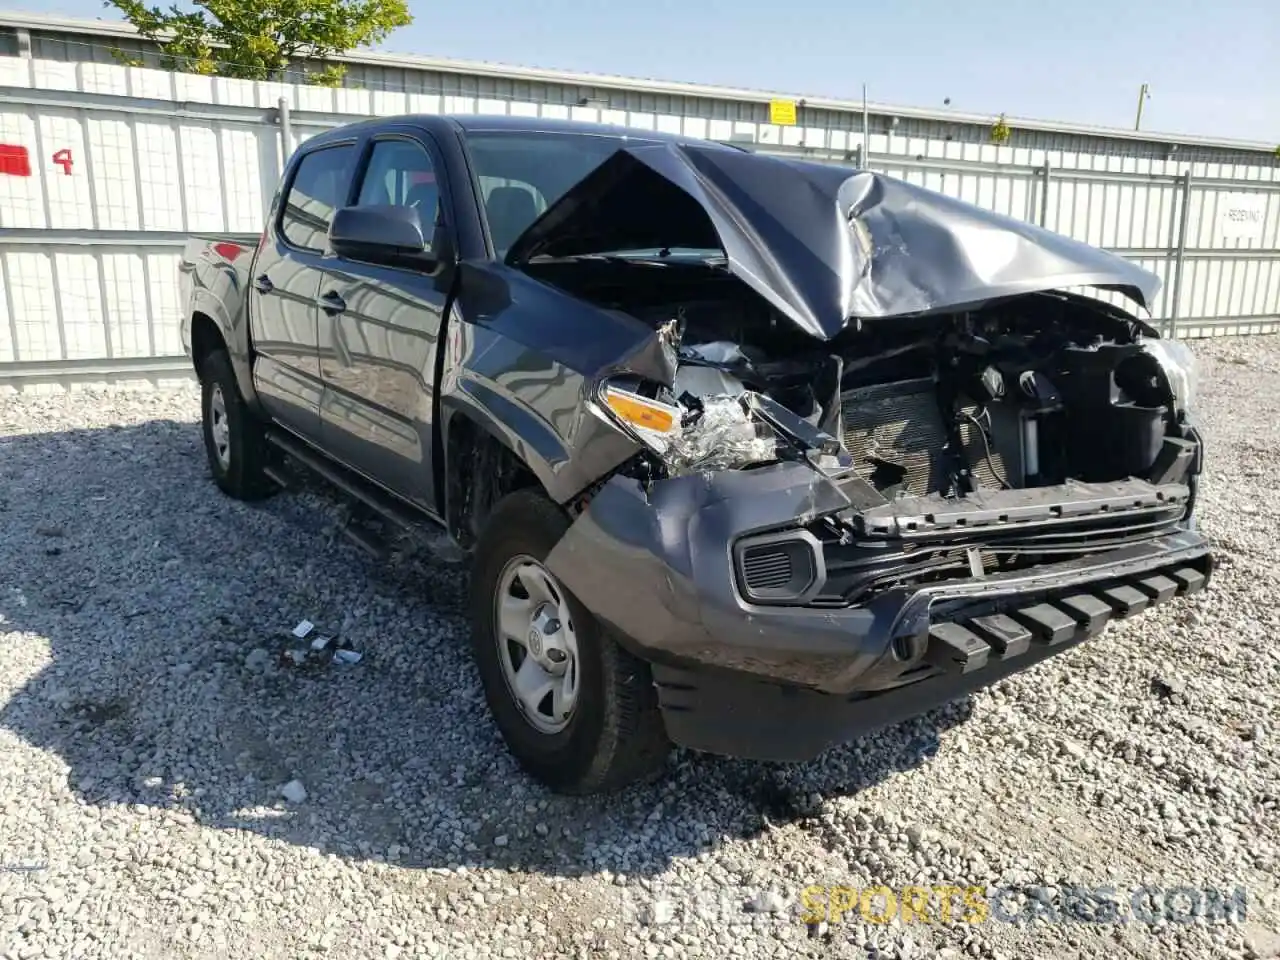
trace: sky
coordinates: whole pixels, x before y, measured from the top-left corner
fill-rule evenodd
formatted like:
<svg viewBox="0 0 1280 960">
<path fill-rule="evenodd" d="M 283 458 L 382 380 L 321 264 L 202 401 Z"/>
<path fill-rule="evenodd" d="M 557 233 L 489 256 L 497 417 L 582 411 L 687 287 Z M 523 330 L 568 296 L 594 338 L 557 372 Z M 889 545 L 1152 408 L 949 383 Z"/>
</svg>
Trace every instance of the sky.
<svg viewBox="0 0 1280 960">
<path fill-rule="evenodd" d="M 1074 0 L 1068 4 L 1031 0 L 948 2 L 944 0 L 648 0 L 470 0 L 435 4 L 410 0 L 415 23 L 397 32 L 380 48 L 386 51 L 760 89 L 794 94 L 859 99 L 863 82 L 873 103 L 944 109 L 968 112 L 1133 128 L 1141 84 L 1151 85 L 1141 121 L 1143 130 L 1225 137 L 1280 144 L 1280 0 Z M 118 18 L 98 0 L 50 0 L 40 12 L 90 18 Z"/>
</svg>

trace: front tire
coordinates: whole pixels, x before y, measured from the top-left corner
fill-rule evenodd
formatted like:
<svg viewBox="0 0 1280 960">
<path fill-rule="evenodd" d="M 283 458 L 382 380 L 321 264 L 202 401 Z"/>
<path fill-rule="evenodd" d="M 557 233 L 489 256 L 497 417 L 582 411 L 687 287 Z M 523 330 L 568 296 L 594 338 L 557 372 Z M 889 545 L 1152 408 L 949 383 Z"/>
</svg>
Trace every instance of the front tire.
<svg viewBox="0 0 1280 960">
<path fill-rule="evenodd" d="M 572 594 L 544 566 L 546 558 L 571 525 L 562 509 L 535 491 L 520 490 L 505 497 L 488 517 L 476 549 L 471 585 L 473 651 L 491 713 L 512 754 L 527 772 L 557 792 L 572 794 L 606 793 L 652 776 L 661 769 L 669 749 L 648 666 L 622 649 Z"/>
<path fill-rule="evenodd" d="M 259 500 L 274 494 L 279 487 L 264 472 L 269 453 L 262 424 L 247 406 L 240 394 L 229 356 L 221 349 L 208 355 L 201 364 L 199 372 L 202 389 L 202 421 L 204 442 L 211 474 L 221 490 L 232 498 L 248 501 Z"/>
</svg>

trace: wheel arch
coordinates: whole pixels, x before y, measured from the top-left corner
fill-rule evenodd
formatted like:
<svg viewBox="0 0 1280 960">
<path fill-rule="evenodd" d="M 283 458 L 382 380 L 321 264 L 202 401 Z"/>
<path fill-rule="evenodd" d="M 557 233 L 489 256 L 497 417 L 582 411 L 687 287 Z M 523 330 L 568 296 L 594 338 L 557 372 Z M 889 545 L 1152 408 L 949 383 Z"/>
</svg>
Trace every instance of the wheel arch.
<svg viewBox="0 0 1280 960">
<path fill-rule="evenodd" d="M 443 430 L 445 457 L 439 489 L 444 489 L 444 515 L 450 533 L 461 546 L 469 548 L 475 544 L 485 521 L 497 503 L 508 494 L 517 490 L 533 488 L 550 497 L 545 478 L 549 473 L 549 466 L 534 457 L 532 461 L 518 452 L 509 435 L 492 419 L 475 407 L 448 410 Z"/>
<path fill-rule="evenodd" d="M 211 352 L 219 348 L 225 350 L 230 359 L 238 390 L 243 398 L 255 412 L 262 414 L 260 402 L 253 384 L 252 371 L 252 350 L 247 316 L 248 310 L 247 295 L 233 286 L 227 295 L 236 299 L 229 303 L 206 288 L 198 287 L 193 291 L 188 321 L 190 329 L 190 351 L 195 374 L 201 376 L 201 366 Z"/>
<path fill-rule="evenodd" d="M 227 351 L 226 338 L 221 328 L 211 316 L 202 310 L 198 309 L 192 312 L 191 325 L 191 356 L 197 377 L 201 376 L 204 363 L 211 354 L 219 350 Z"/>
</svg>

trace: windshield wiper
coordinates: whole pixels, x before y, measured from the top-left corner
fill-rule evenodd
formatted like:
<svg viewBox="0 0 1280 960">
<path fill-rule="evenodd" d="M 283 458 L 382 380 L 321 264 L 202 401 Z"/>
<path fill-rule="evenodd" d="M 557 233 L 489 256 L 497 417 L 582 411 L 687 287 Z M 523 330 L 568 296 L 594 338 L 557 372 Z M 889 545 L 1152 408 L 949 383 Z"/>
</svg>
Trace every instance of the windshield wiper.
<svg viewBox="0 0 1280 960">
<path fill-rule="evenodd" d="M 583 253 L 559 255 L 541 254 L 531 257 L 525 262 L 532 263 L 579 262 L 588 261 L 618 264 L 638 264 L 664 267 L 689 266 L 717 267 L 727 263 L 727 257 L 721 252 L 708 252 L 707 254 L 695 256 L 675 254 L 663 256 L 657 253 Z"/>
<path fill-rule="evenodd" d="M 592 261 L 615 263 L 641 263 L 658 266 L 667 266 L 668 262 L 652 257 L 627 256 L 614 254 L 596 253 L 580 253 L 563 255 L 540 254 L 530 258 L 527 262 L 532 263 Z"/>
</svg>

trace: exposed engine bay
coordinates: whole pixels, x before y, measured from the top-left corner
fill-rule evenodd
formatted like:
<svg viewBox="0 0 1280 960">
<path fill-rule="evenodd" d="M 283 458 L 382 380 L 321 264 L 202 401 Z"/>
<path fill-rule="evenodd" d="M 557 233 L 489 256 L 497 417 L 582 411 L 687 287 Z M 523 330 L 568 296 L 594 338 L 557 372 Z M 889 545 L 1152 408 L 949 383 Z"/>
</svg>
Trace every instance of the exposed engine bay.
<svg viewBox="0 0 1280 960">
<path fill-rule="evenodd" d="M 1040 294 L 981 312 L 930 318 L 916 329 L 899 325 L 879 334 L 866 331 L 843 338 L 827 356 L 778 360 L 733 341 L 692 342 L 685 327 L 672 394 L 684 411 L 685 434 L 708 430 L 699 413 L 723 424 L 722 398 L 758 391 L 817 428 L 839 438 L 856 472 L 887 498 L 936 494 L 954 498 L 981 490 L 1042 487 L 1074 479 L 1092 482 L 1141 477 L 1158 483 L 1181 480 L 1190 464 L 1195 444 L 1181 434 L 1186 378 L 1180 355 L 1163 342 L 1113 320 L 1110 331 L 1080 303 Z M 729 447 L 716 445 L 719 462 L 732 458 Z M 705 460 L 691 455 L 689 467 L 706 468 Z"/>
<path fill-rule="evenodd" d="M 932 320 L 933 329 L 920 336 L 899 333 L 846 360 L 841 385 L 841 435 L 859 473 L 888 498 L 927 495 L 961 496 L 981 490 L 1045 487 L 1071 481 L 1104 482 L 1136 477 L 1156 483 L 1181 482 L 1190 468 L 1197 444 L 1183 434 L 1190 381 L 1182 346 L 1144 335 L 1139 326 L 1097 302 L 1051 294 L 1035 294 L 981 311 Z"/>
<path fill-rule="evenodd" d="M 1189 353 L 1116 308 L 1086 297 L 1053 292 L 1026 295 L 973 311 L 856 325 L 823 345 L 769 322 L 767 307 L 703 299 L 629 307 L 628 312 L 652 323 L 676 360 L 670 386 L 611 380 L 601 398 L 650 449 L 632 468 L 644 483 L 695 472 L 755 468 L 786 459 L 804 460 L 837 485 L 855 509 L 818 519 L 798 517 L 824 559 L 822 585 L 805 592 L 806 548 L 767 533 L 738 542 L 742 586 L 756 602 L 841 606 L 866 602 L 884 590 L 958 577 L 983 577 L 1120 547 L 1169 531 L 1191 513 L 1201 442 L 1187 420 L 1194 374 Z M 646 429 L 648 413 L 630 405 L 653 403 L 655 430 Z"/>
<path fill-rule="evenodd" d="M 856 323 L 825 344 L 797 331 L 742 284 L 702 263 L 601 262 L 593 269 L 548 264 L 557 281 L 572 283 L 574 293 L 650 323 L 673 355 L 674 374 L 669 385 L 612 379 L 614 396 L 652 402 L 670 418 L 669 429 L 648 430 L 643 422 L 629 421 L 658 458 L 658 476 L 751 466 L 797 456 L 825 456 L 824 473 L 854 472 L 887 501 L 932 496 L 954 499 L 982 492 L 1139 478 L 1158 484 L 1184 480 L 1198 454 L 1198 441 L 1185 429 L 1192 375 L 1190 355 L 1180 343 L 1160 339 L 1140 321 L 1097 299 L 1057 292 L 1027 294 L 972 311 Z"/>
</svg>

